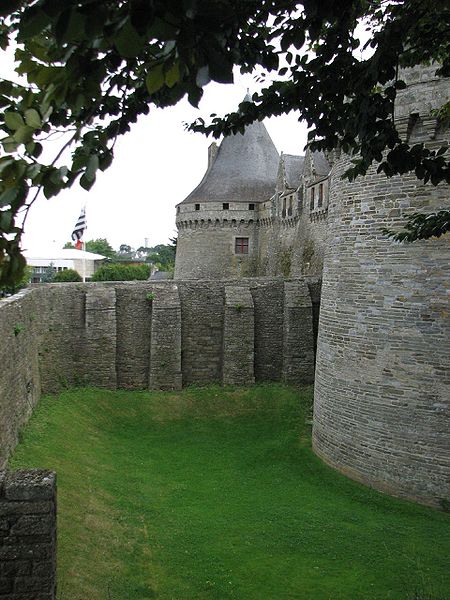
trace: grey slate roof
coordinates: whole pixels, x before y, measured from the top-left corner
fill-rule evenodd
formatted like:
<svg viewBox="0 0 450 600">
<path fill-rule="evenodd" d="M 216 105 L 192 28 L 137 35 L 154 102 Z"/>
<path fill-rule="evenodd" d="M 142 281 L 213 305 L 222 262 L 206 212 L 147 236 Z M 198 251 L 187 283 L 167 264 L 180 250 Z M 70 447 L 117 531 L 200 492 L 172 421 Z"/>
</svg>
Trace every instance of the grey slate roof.
<svg viewBox="0 0 450 600">
<path fill-rule="evenodd" d="M 255 122 L 247 127 L 243 135 L 238 133 L 225 138 L 220 145 L 216 158 L 212 165 L 207 171 L 199 185 L 183 200 L 183 203 L 226 202 L 262 202 L 271 196 L 274 192 L 276 184 L 279 156 L 277 151 L 264 125 L 260 122 Z"/>
<path fill-rule="evenodd" d="M 316 175 L 317 176 L 328 175 L 331 168 L 323 152 L 319 151 L 312 152 L 312 158 Z"/>
<path fill-rule="evenodd" d="M 300 156 L 287 154 L 283 154 L 283 157 L 285 169 L 286 187 L 289 188 L 296 189 L 300 184 L 301 177 L 303 173 L 304 162 L 305 156 Z"/>
</svg>

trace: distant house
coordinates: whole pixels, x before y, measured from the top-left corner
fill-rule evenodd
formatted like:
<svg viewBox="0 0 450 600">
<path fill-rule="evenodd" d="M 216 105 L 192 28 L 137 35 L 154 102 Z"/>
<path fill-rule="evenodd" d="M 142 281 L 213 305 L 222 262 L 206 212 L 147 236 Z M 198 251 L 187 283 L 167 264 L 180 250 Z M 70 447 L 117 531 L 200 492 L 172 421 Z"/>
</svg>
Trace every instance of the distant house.
<svg viewBox="0 0 450 600">
<path fill-rule="evenodd" d="M 101 255 L 71 248 L 65 249 L 55 249 L 40 251 L 25 251 L 24 254 L 27 260 L 27 264 L 33 268 L 31 283 L 42 283 L 44 275 L 47 273 L 49 267 L 53 268 L 55 272 L 70 269 L 74 269 L 83 277 L 87 280 L 89 280 L 98 267 L 107 258 Z"/>
</svg>

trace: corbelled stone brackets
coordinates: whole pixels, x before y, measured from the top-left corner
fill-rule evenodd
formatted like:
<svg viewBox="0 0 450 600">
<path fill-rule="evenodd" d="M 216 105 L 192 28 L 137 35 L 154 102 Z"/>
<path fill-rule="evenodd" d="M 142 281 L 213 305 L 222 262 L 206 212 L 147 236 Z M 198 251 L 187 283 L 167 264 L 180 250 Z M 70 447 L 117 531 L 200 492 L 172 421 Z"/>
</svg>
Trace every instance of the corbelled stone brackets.
<svg viewBox="0 0 450 600">
<path fill-rule="evenodd" d="M 56 475 L 48 470 L 21 470 L 13 472 L 0 471 L 0 600 L 29 600 L 33 599 L 52 600 L 56 598 Z"/>
<path fill-rule="evenodd" d="M 177 284 L 154 286 L 153 290 L 151 334 L 149 382 L 149 389 L 181 389 L 182 385 L 181 358 L 181 306 Z"/>
<path fill-rule="evenodd" d="M 249 289 L 242 286 L 226 286 L 225 291 L 225 302 L 223 348 L 223 383 L 231 385 L 248 385 L 255 382 L 254 373 L 254 308 L 253 299 Z"/>
<path fill-rule="evenodd" d="M 115 388 L 117 384 L 116 363 L 117 330 L 116 315 L 116 293 L 114 287 L 105 287 L 89 286 L 86 296 L 85 319 L 86 334 L 85 367 L 86 378 L 89 383 L 98 387 Z"/>
<path fill-rule="evenodd" d="M 314 348 L 312 318 L 312 307 L 310 295 L 306 282 L 302 281 L 286 281 L 285 285 L 283 355 L 283 383 L 296 385 L 314 382 Z"/>
</svg>

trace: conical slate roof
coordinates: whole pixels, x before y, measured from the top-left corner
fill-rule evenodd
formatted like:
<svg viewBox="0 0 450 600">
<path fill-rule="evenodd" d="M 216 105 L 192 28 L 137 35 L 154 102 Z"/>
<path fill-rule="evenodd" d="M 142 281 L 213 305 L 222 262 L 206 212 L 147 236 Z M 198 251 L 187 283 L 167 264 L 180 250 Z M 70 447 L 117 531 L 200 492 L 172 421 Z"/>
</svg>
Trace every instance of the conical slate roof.
<svg viewBox="0 0 450 600">
<path fill-rule="evenodd" d="M 273 195 L 276 183 L 279 158 L 278 153 L 264 125 L 260 122 L 255 122 L 246 128 L 244 134 L 236 134 L 224 138 L 218 150 L 215 161 L 208 169 L 199 185 L 184 199 L 182 203 L 229 202 L 261 202 Z"/>
</svg>

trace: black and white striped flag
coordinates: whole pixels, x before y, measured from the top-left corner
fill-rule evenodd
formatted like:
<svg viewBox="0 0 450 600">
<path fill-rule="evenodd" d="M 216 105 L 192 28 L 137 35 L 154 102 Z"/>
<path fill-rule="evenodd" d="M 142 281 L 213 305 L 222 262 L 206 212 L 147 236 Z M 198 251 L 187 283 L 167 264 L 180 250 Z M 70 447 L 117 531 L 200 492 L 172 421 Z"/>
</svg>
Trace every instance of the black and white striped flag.
<svg viewBox="0 0 450 600">
<path fill-rule="evenodd" d="M 76 241 L 80 241 L 83 236 L 84 231 L 87 227 L 85 208 L 82 208 L 81 212 L 74 229 L 71 236 L 73 241 L 78 242 Z"/>
</svg>

